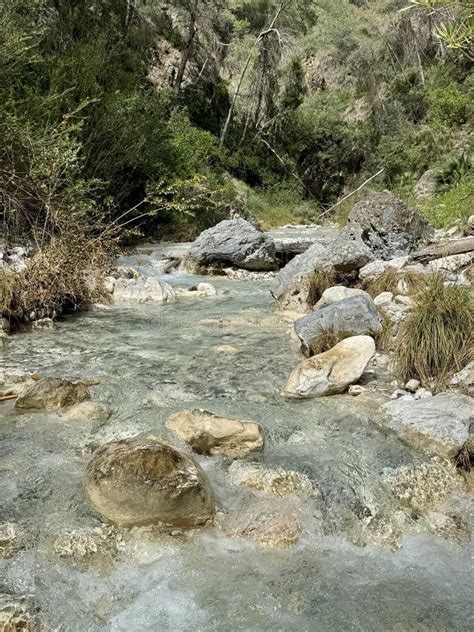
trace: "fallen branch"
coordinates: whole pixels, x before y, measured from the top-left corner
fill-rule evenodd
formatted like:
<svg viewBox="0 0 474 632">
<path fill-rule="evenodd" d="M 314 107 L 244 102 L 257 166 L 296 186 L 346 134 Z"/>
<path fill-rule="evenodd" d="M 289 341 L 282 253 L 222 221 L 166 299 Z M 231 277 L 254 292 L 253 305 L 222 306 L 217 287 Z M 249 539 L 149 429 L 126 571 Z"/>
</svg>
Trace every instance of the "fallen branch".
<svg viewBox="0 0 474 632">
<path fill-rule="evenodd" d="M 424 263 L 438 258 L 467 253 L 474 252 L 474 237 L 468 237 L 466 238 L 445 241 L 430 245 L 413 253 L 410 257 L 410 260 Z"/>
<path fill-rule="evenodd" d="M 356 193 L 366 186 L 367 184 L 380 175 L 384 172 L 385 168 L 382 168 L 368 179 L 364 182 L 357 188 L 344 197 L 335 204 L 320 214 L 320 218 L 329 213 L 339 206 L 345 201 L 351 197 Z"/>
<path fill-rule="evenodd" d="M 18 398 L 18 395 L 8 395 L 6 396 L 0 396 L 0 401 L 4 401 L 15 400 Z"/>
</svg>

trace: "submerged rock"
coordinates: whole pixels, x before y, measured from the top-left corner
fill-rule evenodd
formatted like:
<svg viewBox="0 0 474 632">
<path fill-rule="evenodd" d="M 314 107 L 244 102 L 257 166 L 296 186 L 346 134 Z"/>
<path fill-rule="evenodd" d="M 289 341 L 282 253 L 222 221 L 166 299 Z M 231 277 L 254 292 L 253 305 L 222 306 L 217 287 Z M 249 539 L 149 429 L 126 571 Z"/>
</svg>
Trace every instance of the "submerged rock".
<svg viewBox="0 0 474 632">
<path fill-rule="evenodd" d="M 138 278 L 121 278 L 113 280 L 112 287 L 113 287 L 112 296 L 114 303 L 167 303 L 174 302 L 175 296 L 173 289 L 170 285 L 162 281 L 159 281 L 153 277 L 140 277 Z"/>
<path fill-rule="evenodd" d="M 262 513 L 252 517 L 245 526 L 236 529 L 230 533 L 231 537 L 238 538 L 246 538 L 265 548 L 286 548 L 297 543 L 300 536 L 303 531 L 302 525 L 294 516 L 272 513 Z"/>
<path fill-rule="evenodd" d="M 338 394 L 343 392 L 352 384 L 358 381 L 376 350 L 374 340 L 368 336 L 354 336 L 343 340 L 328 351 L 303 361 L 295 368 L 286 385 L 283 394 L 289 398 L 307 398 Z"/>
<path fill-rule="evenodd" d="M 200 454 L 221 454 L 235 458 L 245 456 L 253 452 L 262 451 L 264 446 L 264 435 L 260 425 L 252 421 L 239 421 L 218 416 L 203 410 L 184 410 L 171 415 L 166 422 L 166 426 L 192 447 L 194 451 Z"/>
<path fill-rule="evenodd" d="M 419 514 L 425 513 L 433 508 L 446 499 L 451 492 L 461 488 L 462 479 L 451 462 L 435 457 L 429 462 L 416 465 L 404 466 L 394 469 L 388 469 L 383 472 L 382 479 L 397 500 Z"/>
<path fill-rule="evenodd" d="M 236 219 L 223 221 L 211 228 L 201 233 L 192 246 L 188 256 L 188 261 L 193 265 L 199 267 L 230 265 L 252 271 L 268 271 L 278 269 L 274 240 L 268 235 L 260 231 L 247 221 L 243 219 Z"/>
<path fill-rule="evenodd" d="M 72 558 L 76 560 L 82 560 L 89 557 L 98 555 L 113 556 L 123 544 L 123 539 L 118 531 L 115 527 L 108 525 L 103 525 L 94 529 L 76 530 L 69 530 L 56 536 L 53 546 L 55 552 L 59 557 L 68 558 Z"/>
<path fill-rule="evenodd" d="M 204 524 L 213 516 L 215 509 L 214 497 L 208 478 L 198 463 L 189 455 L 174 447 L 162 438 L 153 436 L 145 437 L 138 437 L 111 442 L 98 449 L 93 455 L 87 466 L 84 477 L 84 487 L 87 498 L 93 508 L 110 521 L 120 526 L 129 527 L 150 525 L 154 524 L 169 527 L 196 527 Z"/>
<path fill-rule="evenodd" d="M 0 524 L 0 559 L 10 558 L 23 548 L 24 538 L 24 534 L 21 532 L 16 524 L 12 522 L 8 522 Z"/>
<path fill-rule="evenodd" d="M 39 610 L 31 605 L 26 598 L 2 593 L 0 596 L 0 628 L 1 632 L 41 632 L 45 629 L 41 624 L 39 617 Z"/>
<path fill-rule="evenodd" d="M 287 471 L 281 468 L 275 469 L 265 467 L 255 463 L 248 463 L 241 461 L 236 461 L 229 467 L 229 474 L 231 482 L 236 485 L 242 485 L 261 492 L 270 493 L 282 497 L 291 494 L 301 494 L 309 496 L 315 496 L 319 494 L 308 477 L 305 475 L 295 471 Z"/>
<path fill-rule="evenodd" d="M 403 398 L 391 401 L 385 404 L 383 408 L 387 416 L 385 422 L 391 428 L 403 439 L 420 447 L 425 447 L 447 457 L 454 458 L 470 437 L 474 423 L 474 399 L 466 395 L 455 393 L 441 393 L 433 397 L 427 397 L 417 400 L 407 400 Z"/>
<path fill-rule="evenodd" d="M 18 369 L 10 368 L 0 368 L 0 396 L 18 395 L 35 383 L 34 376 L 30 373 Z"/>
<path fill-rule="evenodd" d="M 88 400 L 90 397 L 87 384 L 80 382 L 73 382 L 58 378 L 44 378 L 30 385 L 26 390 L 22 391 L 15 403 L 15 408 L 25 410 L 39 410 L 54 411 Z"/>
<path fill-rule="evenodd" d="M 420 243 L 433 235 L 434 231 L 425 218 L 416 210 L 409 207 L 390 192 L 372 192 L 354 206 L 349 217 L 349 224 L 358 226 L 362 229 L 361 238 L 376 257 L 386 260 L 405 255 L 414 250 Z"/>
<path fill-rule="evenodd" d="M 352 296 L 317 310 L 297 320 L 294 326 L 294 330 L 300 339 L 304 353 L 308 354 L 312 345 L 321 334 L 328 332 L 350 336 L 363 335 L 376 335 L 382 332 L 382 319 L 373 301 L 369 295 L 365 294 Z"/>
<path fill-rule="evenodd" d="M 111 414 L 111 410 L 102 403 L 93 401 L 85 401 L 71 407 L 62 414 L 62 418 L 66 420 L 87 419 L 94 421 L 103 422 L 110 418 Z"/>
</svg>

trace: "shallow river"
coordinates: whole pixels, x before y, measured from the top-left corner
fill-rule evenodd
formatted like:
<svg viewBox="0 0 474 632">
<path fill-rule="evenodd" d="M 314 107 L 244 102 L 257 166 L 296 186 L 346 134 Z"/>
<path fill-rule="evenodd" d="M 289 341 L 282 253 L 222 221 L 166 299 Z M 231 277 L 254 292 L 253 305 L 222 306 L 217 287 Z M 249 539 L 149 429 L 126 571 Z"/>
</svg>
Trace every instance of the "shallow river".
<svg viewBox="0 0 474 632">
<path fill-rule="evenodd" d="M 1 563 L 3 592 L 29 596 L 40 609 L 51 630 L 70 632 L 129 632 L 272 631 L 332 632 L 347 631 L 448 632 L 472 629 L 472 573 L 467 542 L 443 538 L 416 524 L 417 514 L 407 530 L 409 509 L 389 491 L 385 475 L 390 469 L 423 464 L 425 459 L 372 421 L 377 409 L 361 399 L 345 396 L 302 402 L 286 402 L 279 393 L 300 355 L 287 323 L 276 317 L 266 281 L 235 281 L 214 277 L 219 296 L 205 299 L 180 299 L 173 305 L 99 309 L 59 322 L 55 330 L 22 334 L 12 337 L 3 363 L 43 375 L 102 380 L 92 395 L 113 409 L 108 423 L 65 421 L 58 415 L 16 414 L 11 403 L 1 404 L 3 441 L 1 505 L 3 521 L 15 522 L 23 532 L 26 545 L 19 553 Z M 201 408 L 230 417 L 255 420 L 263 425 L 267 439 L 264 454 L 247 460 L 306 474 L 319 494 L 279 497 L 233 485 L 228 474 L 229 462 L 220 457 L 198 457 L 214 486 L 220 513 L 218 525 L 190 533 L 157 534 L 150 530 L 108 531 L 83 500 L 81 475 L 94 447 L 110 439 L 150 431 L 170 436 L 163 424 L 172 412 L 186 408 Z M 302 531 L 297 543 L 288 548 L 268 548 L 235 534 L 254 524 L 276 519 L 297 522 Z M 165 279 L 173 285 L 190 286 L 199 279 L 174 274 Z M 76 551 L 91 534 L 96 534 L 96 551 Z"/>
</svg>

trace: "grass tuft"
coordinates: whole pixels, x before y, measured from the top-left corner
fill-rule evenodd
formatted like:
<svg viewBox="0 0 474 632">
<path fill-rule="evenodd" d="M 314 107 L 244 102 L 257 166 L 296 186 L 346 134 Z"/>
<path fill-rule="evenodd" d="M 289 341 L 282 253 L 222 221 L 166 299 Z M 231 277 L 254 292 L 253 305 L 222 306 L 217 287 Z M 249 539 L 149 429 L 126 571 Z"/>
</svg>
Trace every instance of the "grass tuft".
<svg viewBox="0 0 474 632">
<path fill-rule="evenodd" d="M 415 305 L 407 320 L 403 323 L 398 334 L 395 349 L 401 377 L 405 381 L 412 378 L 419 379 L 425 387 L 438 391 L 446 387 L 455 373 L 460 370 L 474 357 L 474 301 L 469 287 L 461 286 L 445 285 L 443 275 L 436 275 L 429 279 L 426 286 L 414 296 Z"/>
<path fill-rule="evenodd" d="M 335 285 L 336 285 L 336 274 L 331 270 L 318 270 L 313 273 L 310 279 L 308 293 L 307 302 L 310 307 L 313 307 L 320 299 L 324 291 Z"/>
<path fill-rule="evenodd" d="M 331 349 L 340 342 L 345 339 L 353 336 L 354 334 L 350 332 L 336 331 L 328 329 L 321 332 L 315 340 L 310 344 L 308 357 L 311 357 L 327 351 Z"/>
<path fill-rule="evenodd" d="M 407 286 L 409 295 L 415 294 L 423 289 L 428 284 L 429 276 L 413 272 L 406 272 L 389 267 L 377 277 L 367 283 L 366 290 L 373 299 L 383 292 L 390 292 L 395 295 L 400 294 L 399 287 L 399 283 L 402 282 Z"/>
</svg>

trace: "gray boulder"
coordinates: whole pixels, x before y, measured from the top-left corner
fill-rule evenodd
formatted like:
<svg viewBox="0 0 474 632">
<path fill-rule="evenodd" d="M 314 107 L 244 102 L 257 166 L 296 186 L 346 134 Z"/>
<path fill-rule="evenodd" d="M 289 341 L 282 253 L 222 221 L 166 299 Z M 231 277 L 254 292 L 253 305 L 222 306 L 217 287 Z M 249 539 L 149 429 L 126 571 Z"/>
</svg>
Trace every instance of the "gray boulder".
<svg viewBox="0 0 474 632">
<path fill-rule="evenodd" d="M 222 266 L 229 265 L 252 271 L 269 271 L 278 269 L 274 240 L 268 235 L 260 231 L 247 221 L 243 219 L 235 219 L 233 220 L 226 220 L 203 232 L 192 245 L 188 257 L 188 262 L 197 267 Z"/>
<path fill-rule="evenodd" d="M 434 234 L 434 230 L 419 212 L 411 208 L 387 190 L 383 192 L 373 192 L 353 207 L 349 217 L 349 225 L 361 227 L 361 240 L 367 245 L 377 258 L 387 260 L 406 255 L 417 247 L 420 242 L 427 239 Z"/>
<path fill-rule="evenodd" d="M 291 260 L 278 274 L 271 289 L 272 296 L 279 302 L 281 308 L 305 311 L 308 307 L 308 297 L 311 279 L 314 273 L 318 271 L 326 271 L 336 276 L 357 271 L 373 259 L 372 255 L 369 249 L 360 238 L 360 230 L 356 227 L 346 227 L 332 242 L 326 245 L 317 243 L 310 247 L 307 251 Z"/>
<path fill-rule="evenodd" d="M 384 411 L 386 415 L 386 424 L 396 432 L 403 439 L 413 444 L 417 447 L 424 447 L 444 456 L 453 458 L 472 436 L 474 425 L 474 399 L 466 395 L 455 393 L 441 393 L 432 397 L 421 399 L 417 401 L 400 399 L 390 401 L 384 405 Z"/>
<path fill-rule="evenodd" d="M 369 295 L 355 295 L 324 307 L 304 316 L 296 321 L 294 329 L 301 341 L 303 353 L 308 354 L 311 346 L 322 333 L 328 331 L 352 336 L 363 335 L 376 335 L 382 332 L 382 319 L 373 301 Z"/>
</svg>

